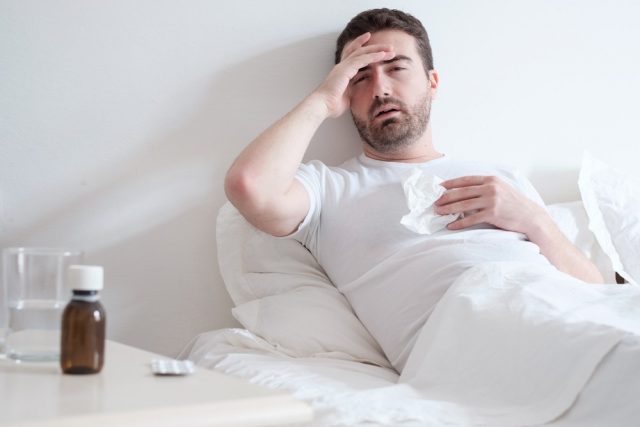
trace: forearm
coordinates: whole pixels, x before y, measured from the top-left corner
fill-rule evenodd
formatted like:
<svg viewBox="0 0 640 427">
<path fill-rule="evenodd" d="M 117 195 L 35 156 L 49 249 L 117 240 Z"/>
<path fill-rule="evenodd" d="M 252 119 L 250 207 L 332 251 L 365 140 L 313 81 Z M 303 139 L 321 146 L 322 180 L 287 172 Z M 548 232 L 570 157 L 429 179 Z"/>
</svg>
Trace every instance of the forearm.
<svg viewBox="0 0 640 427">
<path fill-rule="evenodd" d="M 285 193 L 291 186 L 295 173 L 314 134 L 327 116 L 327 107 L 321 97 L 314 92 L 306 98 L 291 111 L 263 132 L 245 148 L 234 162 L 227 173 L 225 184 L 225 190 L 231 202 L 243 204 L 248 202 L 259 205 Z"/>
<path fill-rule="evenodd" d="M 542 254 L 558 269 L 572 276 L 589 283 L 603 283 L 604 279 L 594 264 L 576 247 L 569 241 L 555 224 L 550 216 L 545 212 L 533 217 L 531 229 L 526 233 L 530 241 L 538 245 Z"/>
</svg>

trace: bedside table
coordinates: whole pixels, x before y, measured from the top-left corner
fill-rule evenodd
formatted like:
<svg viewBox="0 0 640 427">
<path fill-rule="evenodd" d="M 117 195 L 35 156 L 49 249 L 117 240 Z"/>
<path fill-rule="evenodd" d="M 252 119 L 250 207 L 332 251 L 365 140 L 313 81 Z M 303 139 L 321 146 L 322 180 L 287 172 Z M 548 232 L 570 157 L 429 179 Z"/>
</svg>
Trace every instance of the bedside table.
<svg viewBox="0 0 640 427">
<path fill-rule="evenodd" d="M 196 367 L 196 373 L 187 376 L 157 377 L 150 370 L 150 359 L 164 357 L 119 343 L 107 340 L 104 368 L 101 373 L 92 375 L 63 375 L 58 363 L 17 363 L 11 360 L 0 360 L 0 426 L 40 427 L 61 426 L 68 427 L 93 426 L 155 426 L 268 426 L 302 424 L 312 420 L 313 412 L 310 406 L 283 392 L 272 390 L 207 369 Z"/>
</svg>

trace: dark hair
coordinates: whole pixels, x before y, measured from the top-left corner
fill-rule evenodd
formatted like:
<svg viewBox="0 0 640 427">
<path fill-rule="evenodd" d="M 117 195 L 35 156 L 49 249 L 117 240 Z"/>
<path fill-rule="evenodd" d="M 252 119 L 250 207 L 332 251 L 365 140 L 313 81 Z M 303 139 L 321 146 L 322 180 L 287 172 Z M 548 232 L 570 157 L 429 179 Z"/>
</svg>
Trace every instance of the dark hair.
<svg viewBox="0 0 640 427">
<path fill-rule="evenodd" d="M 413 16 L 399 10 L 384 8 L 368 10 L 360 13 L 350 20 L 336 41 L 335 64 L 340 62 L 343 49 L 347 43 L 364 33 L 369 32 L 373 33 L 378 31 L 387 30 L 400 30 L 414 37 L 417 44 L 417 49 L 421 57 L 424 67 L 427 72 L 434 69 L 432 51 L 427 33 L 421 22 Z"/>
</svg>

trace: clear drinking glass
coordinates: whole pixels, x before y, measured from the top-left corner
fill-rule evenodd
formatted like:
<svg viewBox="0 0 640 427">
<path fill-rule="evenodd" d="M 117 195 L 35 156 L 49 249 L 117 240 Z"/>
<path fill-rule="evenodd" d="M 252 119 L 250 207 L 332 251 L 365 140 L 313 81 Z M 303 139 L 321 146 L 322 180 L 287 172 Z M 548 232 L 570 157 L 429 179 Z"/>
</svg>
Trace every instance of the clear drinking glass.
<svg viewBox="0 0 640 427">
<path fill-rule="evenodd" d="M 82 264 L 83 252 L 56 248 L 24 248 L 6 248 L 3 252 L 3 278 L 5 302 L 5 309 L 8 315 L 7 328 L 5 340 L 5 352 L 7 357 L 19 361 L 52 361 L 59 360 L 60 340 L 60 327 L 62 312 L 69 298 L 70 292 L 66 285 L 68 267 L 73 264 Z"/>
</svg>

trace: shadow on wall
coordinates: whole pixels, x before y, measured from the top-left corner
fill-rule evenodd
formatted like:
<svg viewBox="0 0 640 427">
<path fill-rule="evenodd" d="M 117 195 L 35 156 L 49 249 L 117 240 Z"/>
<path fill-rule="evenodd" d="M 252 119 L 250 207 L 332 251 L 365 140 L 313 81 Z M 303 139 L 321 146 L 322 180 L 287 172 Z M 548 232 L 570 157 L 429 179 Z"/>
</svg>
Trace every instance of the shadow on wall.
<svg viewBox="0 0 640 427">
<path fill-rule="evenodd" d="M 231 303 L 219 273 L 215 240 L 215 222 L 218 209 L 226 202 L 223 187 L 225 173 L 238 153 L 261 131 L 287 112 L 320 83 L 331 68 L 335 34 L 326 34 L 280 47 L 219 71 L 212 77 L 210 87 L 202 89 L 201 100 L 173 131 L 154 136 L 142 144 L 132 141 L 138 148 L 127 160 L 103 175 L 109 177 L 93 187 L 93 191 L 68 203 L 64 207 L 4 237 L 6 245 L 35 245 L 75 247 L 86 250 L 86 262 L 105 266 L 106 282 L 103 298 L 109 314 L 109 338 L 168 355 L 174 355 L 196 334 L 207 330 L 238 325 L 230 314 Z M 324 123 L 312 143 L 306 158 L 318 158 L 329 164 L 337 164 L 359 151 L 359 139 L 349 116 Z"/>
<path fill-rule="evenodd" d="M 234 155 L 230 158 L 229 165 L 242 148 L 261 132 L 289 111 L 317 87 L 321 84 L 333 66 L 333 54 L 338 33 L 329 33 L 281 47 L 230 67 L 217 75 L 215 94 L 226 95 L 222 100 L 229 109 L 228 114 L 238 117 L 242 126 L 235 129 L 227 129 L 225 125 L 221 131 L 226 137 L 220 143 L 229 145 Z M 328 164 L 335 165 L 360 152 L 360 140 L 349 113 L 337 119 L 329 119 L 322 125 L 313 139 L 303 161 L 319 159 Z"/>
</svg>

